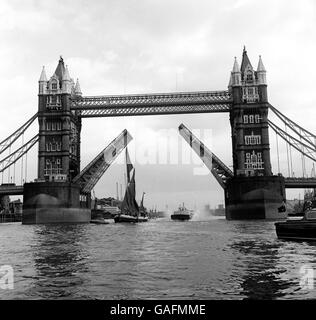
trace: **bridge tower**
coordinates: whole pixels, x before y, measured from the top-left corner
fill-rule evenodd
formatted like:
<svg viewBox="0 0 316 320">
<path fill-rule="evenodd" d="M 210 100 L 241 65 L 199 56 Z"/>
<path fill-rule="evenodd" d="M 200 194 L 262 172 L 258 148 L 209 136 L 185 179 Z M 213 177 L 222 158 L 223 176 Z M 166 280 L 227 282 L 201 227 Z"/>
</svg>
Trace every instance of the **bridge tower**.
<svg viewBox="0 0 316 320">
<path fill-rule="evenodd" d="M 90 221 L 91 214 L 90 205 L 90 194 L 81 195 L 80 185 L 72 182 L 73 178 L 79 174 L 80 170 L 80 141 L 81 119 L 76 112 L 70 110 L 71 99 L 79 98 L 82 95 L 78 79 L 76 83 L 70 77 L 68 69 L 65 65 L 62 57 L 60 57 L 56 70 L 49 80 L 47 80 L 45 69 L 43 66 L 39 81 L 38 108 L 39 136 L 38 163 L 38 177 L 35 182 L 27 183 L 24 186 L 23 214 L 22 223 L 75 222 L 86 222 Z"/>
<path fill-rule="evenodd" d="M 277 176 L 273 176 L 271 167 L 268 125 L 268 113 L 269 107 L 267 89 L 266 71 L 260 55 L 257 70 L 254 70 L 248 56 L 245 48 L 243 49 L 242 62 L 240 68 L 236 58 L 236 56 L 230 78 L 229 87 L 232 97 L 232 107 L 230 113 L 230 120 L 232 136 L 232 143 L 233 165 L 234 176 L 227 183 L 227 187 L 225 196 L 226 206 L 226 217 L 229 219 L 267 218 L 272 217 L 276 217 L 277 208 L 281 206 L 282 202 L 285 198 L 284 178 Z"/>
<path fill-rule="evenodd" d="M 81 118 L 70 111 L 70 98 L 77 96 L 82 96 L 78 79 L 76 85 L 70 77 L 68 69 L 64 64 L 63 58 L 60 57 L 57 67 L 52 77 L 47 81 L 44 66 L 39 81 L 39 101 L 38 110 L 39 132 L 38 169 L 38 179 L 52 181 L 58 180 L 71 181 L 80 171 L 80 142 Z"/>
</svg>

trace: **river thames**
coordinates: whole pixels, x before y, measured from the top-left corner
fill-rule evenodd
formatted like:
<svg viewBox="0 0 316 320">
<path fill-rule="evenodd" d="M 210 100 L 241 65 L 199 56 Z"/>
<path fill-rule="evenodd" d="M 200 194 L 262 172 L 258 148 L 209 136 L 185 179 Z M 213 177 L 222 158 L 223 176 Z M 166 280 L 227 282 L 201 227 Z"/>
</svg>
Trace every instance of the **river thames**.
<svg viewBox="0 0 316 320">
<path fill-rule="evenodd" d="M 278 240 L 275 233 L 274 221 L 227 221 L 222 217 L 209 219 L 180 222 L 172 221 L 168 218 L 153 220 L 140 224 L 117 224 L 113 223 L 106 225 L 82 224 L 72 225 L 22 225 L 18 223 L 0 224 L 0 265 L 12 265 L 14 272 L 14 289 L 0 289 L 0 299 L 191 299 L 305 299 L 316 298 L 316 289 L 300 286 L 302 276 L 300 267 L 308 266 L 316 270 L 316 243 L 294 242 Z"/>
</svg>

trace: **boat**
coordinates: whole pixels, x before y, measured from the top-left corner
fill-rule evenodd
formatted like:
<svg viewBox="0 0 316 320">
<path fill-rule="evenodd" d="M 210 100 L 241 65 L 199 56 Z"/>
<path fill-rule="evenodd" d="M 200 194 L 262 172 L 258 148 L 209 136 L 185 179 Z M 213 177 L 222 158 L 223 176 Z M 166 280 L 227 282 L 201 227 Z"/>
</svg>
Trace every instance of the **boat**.
<svg viewBox="0 0 316 320">
<path fill-rule="evenodd" d="M 190 220 L 193 216 L 194 213 L 193 210 L 188 210 L 184 205 L 178 207 L 180 208 L 172 214 L 171 217 L 172 220 L 182 220 L 182 221 L 186 220 Z"/>
<path fill-rule="evenodd" d="M 123 200 L 121 204 L 121 208 L 120 212 L 113 218 L 116 223 L 126 222 L 130 223 L 147 222 L 149 218 L 140 209 L 135 198 L 136 193 L 135 188 L 135 170 L 130 162 L 127 149 L 126 150 L 126 157 L 127 179 L 127 185 L 125 195 Z M 130 177 L 131 171 L 132 173 L 132 177 Z"/>
<path fill-rule="evenodd" d="M 305 211 L 304 209 L 304 214 L 303 218 L 296 218 L 288 219 L 284 222 L 276 222 L 275 225 L 277 237 L 280 239 L 291 240 L 314 241 L 316 241 L 316 197 L 312 200 L 308 201 L 304 204 Z"/>
</svg>

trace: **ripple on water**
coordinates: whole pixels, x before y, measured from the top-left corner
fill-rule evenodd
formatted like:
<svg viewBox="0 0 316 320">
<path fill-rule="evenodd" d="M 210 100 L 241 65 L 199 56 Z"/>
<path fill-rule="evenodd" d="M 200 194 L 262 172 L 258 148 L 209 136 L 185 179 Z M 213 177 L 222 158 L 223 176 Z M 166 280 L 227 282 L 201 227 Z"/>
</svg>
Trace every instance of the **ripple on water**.
<svg viewBox="0 0 316 320">
<path fill-rule="evenodd" d="M 159 219 L 145 224 L 133 225 L 117 224 L 101 225 L 77 225 L 25 226 L 18 223 L 0 224 L 0 248 L 1 252 L 0 265 L 9 264 L 15 268 L 15 289 L 8 291 L 0 291 L 0 298 L 5 299 L 172 299 L 296 299 L 316 298 L 315 291 L 300 288 L 300 269 L 304 264 L 316 269 L 316 258 L 315 243 L 300 243 L 281 241 L 276 238 L 273 222 L 263 221 L 227 221 L 223 219 L 213 219 L 205 221 L 192 221 L 179 223 L 165 219 Z"/>
</svg>

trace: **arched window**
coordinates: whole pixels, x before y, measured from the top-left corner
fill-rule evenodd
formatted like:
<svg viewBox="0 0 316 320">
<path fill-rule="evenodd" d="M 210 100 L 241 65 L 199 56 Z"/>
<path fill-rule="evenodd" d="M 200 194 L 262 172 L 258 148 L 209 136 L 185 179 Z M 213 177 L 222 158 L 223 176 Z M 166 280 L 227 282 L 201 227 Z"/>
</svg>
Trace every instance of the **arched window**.
<svg viewBox="0 0 316 320">
<path fill-rule="evenodd" d="M 44 175 L 50 175 L 51 173 L 52 168 L 51 167 L 51 163 L 50 159 L 46 159 L 46 161 L 44 171 Z"/>
<path fill-rule="evenodd" d="M 53 90 L 57 90 L 58 88 L 56 80 L 55 82 L 54 80 L 51 84 L 51 89 Z"/>
<path fill-rule="evenodd" d="M 252 70 L 251 72 L 250 70 L 246 72 L 246 81 L 248 82 L 252 82 L 253 80 L 253 75 Z"/>
<path fill-rule="evenodd" d="M 254 150 L 250 155 L 250 153 L 246 153 L 245 169 L 264 169 L 263 166 L 263 164 L 261 152 L 259 152 L 256 154 Z"/>
</svg>

